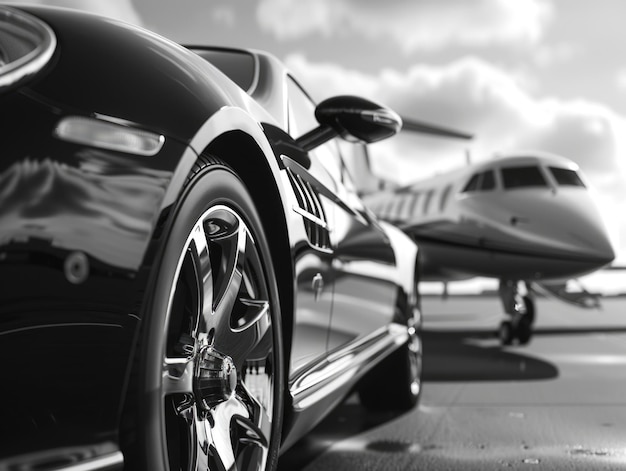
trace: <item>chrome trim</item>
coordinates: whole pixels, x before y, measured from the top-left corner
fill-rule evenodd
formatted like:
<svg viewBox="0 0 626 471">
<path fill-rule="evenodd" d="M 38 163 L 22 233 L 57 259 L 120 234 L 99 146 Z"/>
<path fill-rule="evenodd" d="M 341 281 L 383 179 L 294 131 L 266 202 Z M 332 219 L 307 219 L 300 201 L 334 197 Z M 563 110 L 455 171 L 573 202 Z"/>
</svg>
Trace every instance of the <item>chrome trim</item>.
<svg viewBox="0 0 626 471">
<path fill-rule="evenodd" d="M 51 28 L 41 20 L 27 13 L 11 8 L 4 6 L 0 6 L 0 16 L 5 21 L 15 24 L 21 28 L 25 28 L 28 32 L 41 37 L 41 43 L 32 51 L 16 60 L 4 65 L 0 66 L 0 89 L 11 86 L 28 76 L 38 73 L 50 60 L 56 48 L 57 44 L 56 36 Z"/>
<path fill-rule="evenodd" d="M 291 382 L 290 390 L 293 398 L 293 406 L 296 411 L 305 409 L 325 398 L 331 393 L 350 383 L 353 379 L 361 376 L 387 355 L 409 340 L 409 327 L 394 323 L 379 329 L 371 334 L 329 354 L 326 358 L 299 374 Z"/>
<path fill-rule="evenodd" d="M 57 471 L 89 471 L 108 470 L 123 466 L 124 462 L 123 454 L 119 451 L 113 453 L 87 461 L 87 462 L 75 464 L 68 466 L 57 468 Z"/>
<path fill-rule="evenodd" d="M 0 460 L 0 471 L 10 471 L 15 470 L 32 471 L 42 469 L 53 471 L 106 471 L 123 470 L 124 456 L 120 450 L 110 450 L 115 446 L 111 444 L 104 444 L 91 449 L 87 447 L 74 447 L 48 450 L 17 456 L 7 460 Z M 59 464 L 63 462 L 70 463 L 65 465 Z M 107 448 L 107 452 L 101 448 Z M 93 456 L 101 452 L 98 456 Z"/>
<path fill-rule="evenodd" d="M 321 227 L 326 230 L 330 231 L 327 223 L 321 219 L 296 205 L 292 205 L 292 210 L 313 223 Z"/>
<path fill-rule="evenodd" d="M 363 224 L 368 225 L 367 221 L 352 207 L 324 184 L 298 163 L 286 155 L 281 154 L 280 157 L 285 167 L 300 177 L 315 188 L 319 194 L 327 198 L 332 201 L 345 211 L 353 216 Z"/>
<path fill-rule="evenodd" d="M 254 75 L 252 81 L 250 85 L 246 91 L 248 94 L 252 95 L 256 89 L 259 83 L 260 79 L 260 71 L 259 58 L 257 54 L 251 54 L 253 58 L 254 66 Z"/>
<path fill-rule="evenodd" d="M 158 133 L 138 128 L 114 118 L 98 114 L 94 117 L 71 115 L 61 118 L 53 131 L 53 136 L 58 139 L 73 143 L 135 155 L 149 157 L 157 155 L 161 150 L 165 142 L 165 137 Z M 80 135 L 80 126 L 92 128 L 88 131 L 97 131 L 101 133 L 109 132 L 132 137 L 141 141 L 143 147 L 130 144 L 103 139 L 97 133 L 93 135 Z"/>
</svg>

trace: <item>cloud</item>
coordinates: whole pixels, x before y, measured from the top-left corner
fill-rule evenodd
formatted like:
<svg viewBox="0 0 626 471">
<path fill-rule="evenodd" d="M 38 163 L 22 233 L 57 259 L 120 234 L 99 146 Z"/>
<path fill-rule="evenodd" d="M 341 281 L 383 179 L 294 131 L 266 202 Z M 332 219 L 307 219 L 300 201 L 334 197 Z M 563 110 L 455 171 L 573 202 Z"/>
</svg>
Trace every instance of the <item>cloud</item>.
<svg viewBox="0 0 626 471">
<path fill-rule="evenodd" d="M 48 5 L 76 9 L 93 13 L 124 21 L 130 23 L 141 26 L 143 23 L 131 0 L 108 0 L 104 1 L 100 0 L 12 0 L 11 3 L 16 4 L 33 4 Z"/>
<path fill-rule="evenodd" d="M 543 67 L 549 66 L 570 61 L 583 52 L 580 46 L 567 43 L 560 43 L 553 45 L 543 45 L 537 48 L 534 53 L 534 61 L 538 66 Z"/>
<path fill-rule="evenodd" d="M 626 91 L 626 67 L 622 67 L 624 68 L 619 69 L 615 78 L 616 85 L 617 85 L 620 90 L 625 91 Z"/>
<path fill-rule="evenodd" d="M 386 104 L 405 116 L 466 131 L 475 134 L 474 140 L 468 144 L 452 140 L 416 135 L 401 135 L 373 147 L 379 168 L 386 178 L 416 180 L 422 175 L 465 163 L 464 149 L 469 146 L 474 160 L 492 157 L 494 153 L 525 149 L 536 149 L 564 155 L 578 163 L 594 184 L 609 192 L 622 187 L 626 171 L 621 161 L 626 150 L 626 119 L 603 105 L 583 100 L 567 101 L 549 97 L 534 97 L 525 89 L 523 80 L 481 59 L 466 57 L 443 66 L 416 65 L 405 71 L 384 70 L 375 75 L 344 69 L 335 65 L 311 63 L 303 55 L 292 55 L 286 58 L 287 64 L 316 98 L 322 99 L 335 94 L 359 94 Z"/>
<path fill-rule="evenodd" d="M 552 18 L 553 10 L 548 0 L 479 0 L 472 2 L 461 0 L 451 0 L 444 3 L 434 0 L 415 2 L 411 0 L 397 0 L 390 2 L 351 0 L 261 0 L 257 8 L 257 20 L 261 28 L 274 34 L 278 39 L 289 40 L 316 34 L 326 37 L 355 33 L 372 40 L 391 39 L 405 52 L 417 50 L 436 49 L 452 44 L 472 46 L 481 46 L 494 43 L 536 44 L 542 36 L 544 29 Z"/>
<path fill-rule="evenodd" d="M 235 26 L 236 22 L 236 15 L 235 11 L 231 6 L 225 5 L 217 5 L 211 9 L 211 18 L 217 23 L 225 25 L 231 28 Z"/>
<path fill-rule="evenodd" d="M 626 119 L 605 105 L 585 100 L 562 100 L 552 97 L 535 97 L 526 89 L 524 80 L 481 59 L 467 57 L 443 66 L 417 65 L 405 71 L 384 70 L 376 74 L 366 74 L 334 65 L 311 63 L 302 55 L 293 55 L 286 58 L 286 63 L 315 97 L 322 99 L 335 94 L 359 94 L 387 104 L 403 115 L 473 133 L 475 137 L 470 143 L 415 134 L 403 133 L 393 138 L 370 146 L 372 169 L 380 177 L 403 184 L 427 178 L 435 173 L 465 165 L 465 151 L 469 148 L 473 161 L 491 158 L 496 154 L 522 150 L 540 150 L 565 156 L 578 163 L 594 189 L 605 218 L 619 235 L 618 245 L 622 254 L 621 262 L 626 263 L 626 219 L 621 208 L 626 197 L 626 162 Z"/>
</svg>

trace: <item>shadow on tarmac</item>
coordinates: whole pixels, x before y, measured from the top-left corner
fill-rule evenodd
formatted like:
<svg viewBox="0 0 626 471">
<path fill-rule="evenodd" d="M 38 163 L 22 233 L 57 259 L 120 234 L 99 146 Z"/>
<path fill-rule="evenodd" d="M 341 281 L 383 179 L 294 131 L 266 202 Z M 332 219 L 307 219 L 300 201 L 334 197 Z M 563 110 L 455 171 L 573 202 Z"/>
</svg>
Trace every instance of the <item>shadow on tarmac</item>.
<svg viewBox="0 0 626 471">
<path fill-rule="evenodd" d="M 566 328 L 539 328 L 534 331 L 533 335 L 538 336 L 559 336 L 574 335 L 597 334 L 613 334 L 626 333 L 626 328 L 622 327 L 570 327 Z"/>
<path fill-rule="evenodd" d="M 423 381 L 496 381 L 553 379 L 558 376 L 558 369 L 552 364 L 523 354 L 502 349 L 492 331 L 483 331 L 453 330 L 439 331 L 423 330 L 422 337 L 424 352 Z M 362 407 L 355 394 L 341 404 L 311 432 L 298 442 L 279 459 L 278 471 L 287 471 L 303 469 L 335 443 L 387 423 L 399 417 L 403 413 L 395 412 L 372 412 Z"/>
<path fill-rule="evenodd" d="M 546 380 L 558 377 L 558 369 L 553 364 L 518 352 L 514 352 L 502 349 L 494 335 L 493 331 L 478 331 L 458 330 L 434 331 L 424 330 L 422 334 L 424 352 L 423 381 L 503 381 Z"/>
<path fill-rule="evenodd" d="M 372 429 L 391 421 L 403 414 L 399 412 L 374 412 L 364 408 L 355 394 L 341 404 L 327 417 L 308 434 L 299 441 L 284 454 L 280 457 L 277 471 L 295 471 L 303 469 L 323 453 L 335 443 L 368 430 Z"/>
</svg>

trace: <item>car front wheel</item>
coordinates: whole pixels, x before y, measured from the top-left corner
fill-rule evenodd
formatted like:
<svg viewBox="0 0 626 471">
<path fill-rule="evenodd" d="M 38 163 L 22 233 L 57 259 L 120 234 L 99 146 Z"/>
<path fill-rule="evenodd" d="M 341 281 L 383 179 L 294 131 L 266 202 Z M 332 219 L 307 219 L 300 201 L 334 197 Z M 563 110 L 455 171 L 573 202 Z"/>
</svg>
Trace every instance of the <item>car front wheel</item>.
<svg viewBox="0 0 626 471">
<path fill-rule="evenodd" d="M 194 169 L 165 237 L 143 334 L 141 402 L 142 466 L 151 470 L 270 470 L 276 467 L 282 421 L 284 374 L 278 295 L 269 249 L 258 214 L 248 192 L 235 173 L 217 159 L 207 157 Z"/>
</svg>

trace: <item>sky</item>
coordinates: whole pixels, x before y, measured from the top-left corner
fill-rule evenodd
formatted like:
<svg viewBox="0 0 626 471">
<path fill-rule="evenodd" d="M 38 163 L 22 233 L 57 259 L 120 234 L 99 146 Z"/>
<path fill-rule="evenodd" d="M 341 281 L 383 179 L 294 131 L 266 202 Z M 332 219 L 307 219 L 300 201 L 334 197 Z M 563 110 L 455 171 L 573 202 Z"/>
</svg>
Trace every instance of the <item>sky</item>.
<svg viewBox="0 0 626 471">
<path fill-rule="evenodd" d="M 594 187 L 618 247 L 618 263 L 626 266 L 626 212 L 621 209 L 626 199 L 626 56 L 622 45 L 626 45 L 626 3 L 622 0 L 335 0 L 141 0 L 48 0 L 38 2 L 88 10 L 140 25 L 181 43 L 222 45 L 268 50 L 284 61 L 314 98 L 319 100 L 337 94 L 358 94 L 389 105 L 402 115 L 475 134 L 470 143 L 418 135 L 402 135 L 372 147 L 372 167 L 379 176 L 403 184 L 465 164 L 467 152 L 473 161 L 491 158 L 499 152 L 537 149 L 563 155 L 577 162 Z"/>
</svg>

